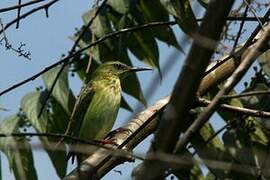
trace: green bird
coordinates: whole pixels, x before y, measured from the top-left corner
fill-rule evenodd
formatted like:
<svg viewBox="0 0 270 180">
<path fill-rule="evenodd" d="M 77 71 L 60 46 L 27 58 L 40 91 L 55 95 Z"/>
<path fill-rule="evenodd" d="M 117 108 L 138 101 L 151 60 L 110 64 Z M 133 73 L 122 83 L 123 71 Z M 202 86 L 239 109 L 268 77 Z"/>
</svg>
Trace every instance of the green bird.
<svg viewBox="0 0 270 180">
<path fill-rule="evenodd" d="M 152 70 L 149 68 L 140 68 L 132 67 L 117 61 L 112 61 L 100 65 L 93 74 L 91 79 L 82 90 L 75 104 L 73 111 L 71 115 L 69 124 L 65 133 L 67 135 L 74 136 L 84 140 L 100 140 L 104 139 L 111 130 L 116 119 L 118 111 L 120 106 L 121 98 L 121 80 L 133 72 L 148 70 Z M 77 158 L 80 162 L 81 159 L 77 155 Z"/>
</svg>

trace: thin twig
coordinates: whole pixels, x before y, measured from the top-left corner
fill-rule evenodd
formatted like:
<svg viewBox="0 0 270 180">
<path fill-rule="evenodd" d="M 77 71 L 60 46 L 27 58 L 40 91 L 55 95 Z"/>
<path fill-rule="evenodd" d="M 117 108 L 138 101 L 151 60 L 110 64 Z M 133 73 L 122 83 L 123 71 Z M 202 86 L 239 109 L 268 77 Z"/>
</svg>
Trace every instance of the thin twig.
<svg viewBox="0 0 270 180">
<path fill-rule="evenodd" d="M 233 47 L 232 52 L 234 52 L 240 38 L 242 31 L 242 30 L 244 26 L 245 20 L 244 19 L 247 15 L 248 9 L 250 7 L 246 6 L 243 16 L 243 19 L 240 24 L 240 26 L 238 32 L 236 36 L 236 41 L 235 39 Z"/>
<path fill-rule="evenodd" d="M 3 38 L 0 39 L 0 45 L 2 45 L 2 41 L 4 41 L 4 45 L 6 49 L 7 50 L 11 50 L 17 53 L 19 57 L 20 56 L 21 56 L 29 60 L 31 60 L 31 56 L 30 58 L 31 53 L 28 51 L 26 51 L 22 48 L 26 45 L 23 43 L 22 42 L 18 48 L 14 48 L 12 45 L 12 44 L 9 43 L 7 36 L 5 32 L 3 23 L 2 22 L 1 17 L 0 19 L 0 26 L 2 31 L 3 29 L 2 35 L 3 33 Z"/>
<path fill-rule="evenodd" d="M 19 20 L 21 8 L 20 6 L 21 4 L 21 0 L 18 0 L 18 4 L 19 8 L 17 10 L 17 20 L 18 18 L 16 25 L 16 29 L 20 28 L 19 27 L 19 23 L 20 19 Z"/>
<path fill-rule="evenodd" d="M 109 38 L 116 36 L 123 33 L 131 32 L 146 29 L 152 27 L 166 26 L 170 25 L 174 25 L 177 23 L 174 21 L 170 21 L 166 22 L 153 22 L 137 26 L 129 28 L 126 28 L 119 31 L 113 32 L 106 35 L 85 47 L 77 51 L 72 54 L 53 64 L 45 68 L 41 71 L 22 81 L 0 92 L 0 96 L 1 96 L 12 90 L 13 90 L 19 87 L 24 84 L 34 80 L 41 75 L 58 65 L 64 63 L 69 62 L 69 61 L 72 58 L 77 55 L 79 55 L 86 50 L 104 41 Z M 77 60 L 78 59 L 74 59 L 70 61 L 70 63 L 71 63 Z"/>
<path fill-rule="evenodd" d="M 270 90 L 261 90 L 259 91 L 252 91 L 239 94 L 235 95 L 226 95 L 221 98 L 225 99 L 239 98 L 241 97 L 252 96 L 263 95 L 270 94 Z"/>
<path fill-rule="evenodd" d="M 255 11 L 248 1 L 246 0 L 244 0 L 244 1 L 249 8 L 250 10 L 253 14 L 262 28 L 263 28 L 263 24 L 259 18 L 258 17 Z"/>
<path fill-rule="evenodd" d="M 240 17 L 234 16 L 230 16 L 225 19 L 228 21 L 244 21 L 242 20 L 247 21 L 252 21 L 250 22 L 255 21 L 256 21 L 257 23 L 258 19 L 262 21 L 263 19 L 263 17 L 256 17 L 258 18 L 254 17 Z M 203 20 L 203 18 L 198 18 L 195 20 L 199 22 Z M 268 22 L 270 19 L 267 19 Z"/>
<path fill-rule="evenodd" d="M 26 3 L 18 5 L 8 7 L 0 9 L 0 13 L 9 11 L 18 9 L 24 7 L 29 6 L 33 4 L 39 3 L 43 1 L 46 1 L 44 0 L 32 0 L 34 1 L 30 1 Z"/>
<path fill-rule="evenodd" d="M 42 5 L 27 12 L 23 14 L 19 17 L 14 19 L 8 23 L 6 24 L 4 28 L 0 30 L 0 34 L 2 34 L 4 30 L 8 29 L 8 28 L 19 20 L 20 20 L 27 17 L 28 16 L 40 10 L 45 9 L 45 11 L 47 11 L 49 7 L 53 5 L 54 4 L 60 0 L 53 0 L 48 3 L 43 5 Z"/>
<path fill-rule="evenodd" d="M 112 148 L 114 145 L 110 145 L 110 146 L 102 144 L 102 142 L 95 140 L 90 141 L 81 139 L 73 136 L 71 136 L 55 133 L 12 133 L 8 134 L 0 133 L 0 138 L 2 138 L 13 137 L 11 138 L 18 137 L 43 137 L 58 138 L 56 139 L 63 138 L 67 139 L 80 144 L 76 144 L 77 147 L 74 147 L 76 151 L 76 152 L 89 153 L 89 150 L 87 149 L 89 145 L 91 146 L 95 146 L 102 149 L 108 151 L 110 154 L 111 152 L 113 156 L 116 156 L 125 157 L 125 159 L 136 159 L 143 160 L 145 159 L 141 157 L 130 152 L 124 150 Z M 49 143 L 53 146 L 49 147 L 46 147 L 46 149 L 56 150 L 53 145 L 54 145 L 55 142 L 51 142 Z M 16 144 L 16 148 L 15 146 L 14 149 L 20 149 L 20 147 L 20 146 Z M 65 149 L 59 148 L 61 149 L 56 149 L 59 150 L 67 150 Z M 73 143 L 67 145 L 73 146 L 75 145 L 71 144 Z M 24 146 L 21 148 L 25 148 Z"/>
<path fill-rule="evenodd" d="M 240 114 L 247 115 L 255 117 L 266 118 L 270 118 L 270 112 L 263 111 L 259 110 L 250 109 L 248 108 L 238 107 L 226 104 L 221 104 L 216 108 L 220 109 L 233 112 Z M 208 100 L 203 98 L 200 98 L 199 97 L 198 102 L 202 104 L 207 105 L 211 104 L 211 101 Z"/>
<path fill-rule="evenodd" d="M 99 146 L 100 145 L 100 141 L 93 140 L 91 141 L 81 139 L 73 136 L 60 134 L 61 133 L 33 133 L 27 132 L 29 133 L 14 133 L 6 134 L 0 133 L 0 137 L 24 137 L 28 136 L 45 137 L 50 137 L 59 139 L 60 138 L 68 139 L 72 141 L 84 144 Z"/>
</svg>

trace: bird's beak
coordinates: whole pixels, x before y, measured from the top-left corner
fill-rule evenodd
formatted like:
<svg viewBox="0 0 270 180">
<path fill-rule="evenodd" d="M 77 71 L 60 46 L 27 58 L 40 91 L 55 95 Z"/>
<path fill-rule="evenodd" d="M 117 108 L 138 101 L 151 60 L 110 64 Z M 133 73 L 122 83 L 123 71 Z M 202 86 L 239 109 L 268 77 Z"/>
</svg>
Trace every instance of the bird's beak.
<svg viewBox="0 0 270 180">
<path fill-rule="evenodd" d="M 130 70 L 130 72 L 144 71 L 154 70 L 152 68 L 148 68 L 144 67 L 146 68 L 136 67 L 132 67 Z"/>
</svg>

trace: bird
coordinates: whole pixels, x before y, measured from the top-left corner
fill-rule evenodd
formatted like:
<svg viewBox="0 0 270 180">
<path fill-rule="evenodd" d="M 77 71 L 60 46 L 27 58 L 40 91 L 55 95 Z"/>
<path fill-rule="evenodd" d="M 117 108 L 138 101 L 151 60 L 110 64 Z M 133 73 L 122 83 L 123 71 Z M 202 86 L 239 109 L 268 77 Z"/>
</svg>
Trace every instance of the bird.
<svg viewBox="0 0 270 180">
<path fill-rule="evenodd" d="M 69 123 L 66 129 L 65 135 L 76 137 L 86 141 L 95 140 L 100 140 L 104 139 L 111 130 L 113 126 L 117 116 L 121 101 L 121 81 L 126 77 L 134 72 L 149 70 L 153 70 L 150 68 L 142 68 L 129 66 L 121 62 L 117 61 L 109 61 L 100 65 L 94 72 L 91 79 L 82 89 L 80 94 L 76 101 L 72 112 L 70 118 Z M 81 153 L 75 153 L 70 147 L 70 152 L 68 155 L 67 160 L 71 155 L 74 162 L 74 152 L 77 156 L 77 161 L 80 162 L 83 160 L 79 154 Z"/>
</svg>

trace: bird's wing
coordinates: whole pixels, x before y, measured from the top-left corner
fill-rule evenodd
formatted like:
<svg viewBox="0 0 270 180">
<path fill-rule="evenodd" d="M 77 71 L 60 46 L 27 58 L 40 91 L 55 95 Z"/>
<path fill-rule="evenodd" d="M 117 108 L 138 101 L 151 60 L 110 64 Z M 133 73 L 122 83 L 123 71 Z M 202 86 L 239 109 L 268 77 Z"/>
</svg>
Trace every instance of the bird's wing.
<svg viewBox="0 0 270 180">
<path fill-rule="evenodd" d="M 71 115 L 69 124 L 68 125 L 65 135 L 71 135 L 77 137 L 79 133 L 80 127 L 84 118 L 84 116 L 90 104 L 95 93 L 95 88 L 93 87 L 91 82 L 89 82 L 83 89 L 80 94 L 76 102 Z"/>
</svg>

